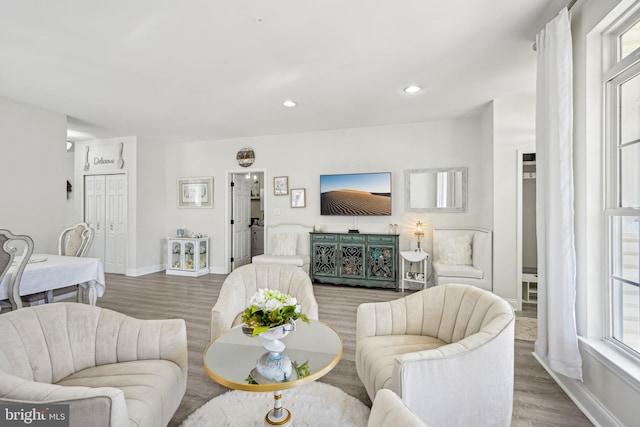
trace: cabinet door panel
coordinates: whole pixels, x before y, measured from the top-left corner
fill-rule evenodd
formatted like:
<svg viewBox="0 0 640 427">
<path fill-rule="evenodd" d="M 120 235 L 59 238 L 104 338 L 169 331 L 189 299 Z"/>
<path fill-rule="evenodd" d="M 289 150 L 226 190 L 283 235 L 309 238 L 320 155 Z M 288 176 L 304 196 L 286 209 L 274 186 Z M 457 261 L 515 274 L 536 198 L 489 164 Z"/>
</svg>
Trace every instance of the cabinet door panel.
<svg viewBox="0 0 640 427">
<path fill-rule="evenodd" d="M 337 276 L 338 272 L 338 245 L 335 243 L 313 243 L 313 263 L 312 267 L 314 275 L 324 275 Z"/>
<path fill-rule="evenodd" d="M 392 246 L 370 244 L 368 248 L 366 259 L 367 259 L 367 278 L 373 280 L 392 280 L 396 278 L 396 269 L 397 271 L 395 248 Z"/>
<path fill-rule="evenodd" d="M 343 244 L 340 247 L 340 276 L 347 278 L 364 278 L 365 276 L 364 260 L 365 248 L 364 244 Z"/>
</svg>

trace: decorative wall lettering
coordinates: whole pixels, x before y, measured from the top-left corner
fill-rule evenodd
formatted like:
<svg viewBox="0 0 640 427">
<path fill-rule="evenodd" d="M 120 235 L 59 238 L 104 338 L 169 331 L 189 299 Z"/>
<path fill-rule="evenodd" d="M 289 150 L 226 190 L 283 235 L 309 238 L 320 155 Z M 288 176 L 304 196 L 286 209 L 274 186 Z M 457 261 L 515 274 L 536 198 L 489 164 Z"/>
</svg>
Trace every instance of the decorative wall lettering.
<svg viewBox="0 0 640 427">
<path fill-rule="evenodd" d="M 115 159 L 105 159 L 101 157 L 94 157 L 94 165 L 98 165 L 103 164 L 101 165 L 110 164 L 115 164 Z"/>
</svg>

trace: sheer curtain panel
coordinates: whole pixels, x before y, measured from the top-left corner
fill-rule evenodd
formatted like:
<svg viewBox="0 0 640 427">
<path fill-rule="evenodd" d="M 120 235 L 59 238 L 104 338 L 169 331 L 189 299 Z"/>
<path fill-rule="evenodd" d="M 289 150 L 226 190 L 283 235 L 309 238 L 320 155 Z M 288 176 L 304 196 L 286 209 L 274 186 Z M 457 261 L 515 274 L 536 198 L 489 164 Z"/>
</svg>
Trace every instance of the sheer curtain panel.
<svg viewBox="0 0 640 427">
<path fill-rule="evenodd" d="M 535 345 L 535 354 L 544 359 L 552 370 L 571 378 L 582 380 L 582 365 L 578 347 L 575 313 L 576 287 L 576 262 L 574 238 L 574 197 L 572 147 L 573 142 L 572 65 L 572 46 L 569 13 L 565 7 L 545 28 L 536 38 L 538 56 L 537 71 L 536 141 L 537 178 L 536 182 L 537 202 L 538 286 L 539 290 L 538 315 L 538 338 Z"/>
</svg>

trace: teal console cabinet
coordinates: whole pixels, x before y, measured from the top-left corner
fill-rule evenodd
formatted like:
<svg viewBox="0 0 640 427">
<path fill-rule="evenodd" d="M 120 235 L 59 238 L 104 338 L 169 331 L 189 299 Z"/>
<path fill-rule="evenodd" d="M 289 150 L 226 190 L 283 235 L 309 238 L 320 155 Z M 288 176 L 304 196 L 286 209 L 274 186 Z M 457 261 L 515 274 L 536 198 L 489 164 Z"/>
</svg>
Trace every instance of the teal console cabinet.
<svg viewBox="0 0 640 427">
<path fill-rule="evenodd" d="M 312 282 L 345 285 L 388 288 L 398 289 L 398 235 L 384 234 L 334 233 L 323 233 L 311 232 L 310 237 L 310 252 L 311 256 L 310 275 Z"/>
</svg>

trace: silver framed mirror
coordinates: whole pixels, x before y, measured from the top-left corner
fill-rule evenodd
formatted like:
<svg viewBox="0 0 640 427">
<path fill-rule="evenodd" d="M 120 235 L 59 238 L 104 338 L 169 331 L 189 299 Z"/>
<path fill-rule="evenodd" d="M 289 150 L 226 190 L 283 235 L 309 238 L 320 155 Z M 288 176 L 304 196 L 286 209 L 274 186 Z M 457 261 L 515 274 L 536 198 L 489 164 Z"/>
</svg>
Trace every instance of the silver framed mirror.
<svg viewBox="0 0 640 427">
<path fill-rule="evenodd" d="M 467 167 L 456 167 L 454 168 L 438 168 L 405 170 L 405 210 L 423 212 L 466 212 L 467 206 Z"/>
</svg>

